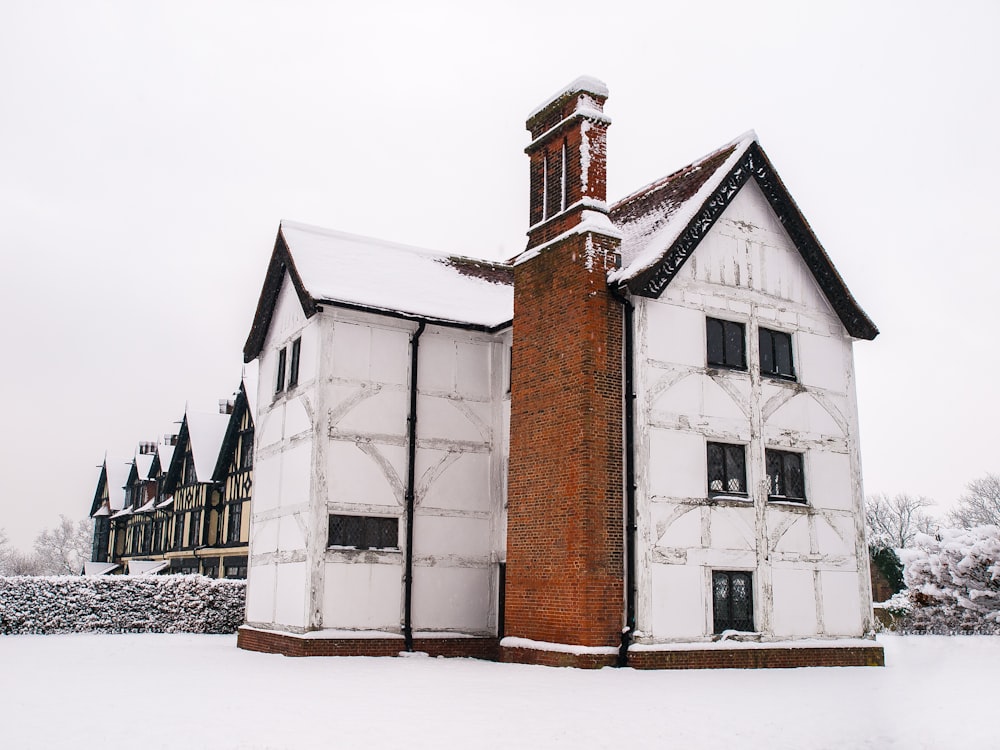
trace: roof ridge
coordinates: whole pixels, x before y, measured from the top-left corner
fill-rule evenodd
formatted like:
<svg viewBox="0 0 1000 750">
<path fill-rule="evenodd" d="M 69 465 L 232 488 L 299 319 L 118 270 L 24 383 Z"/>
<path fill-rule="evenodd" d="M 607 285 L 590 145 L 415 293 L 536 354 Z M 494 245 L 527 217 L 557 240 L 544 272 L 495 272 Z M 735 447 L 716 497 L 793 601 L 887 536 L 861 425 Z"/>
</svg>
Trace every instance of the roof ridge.
<svg viewBox="0 0 1000 750">
<path fill-rule="evenodd" d="M 482 257 L 452 253 L 398 242 L 329 228 L 288 219 L 282 219 L 279 224 L 279 231 L 286 226 L 293 229 L 332 238 L 351 240 L 363 243 L 391 249 L 395 249 L 428 258 L 446 260 L 453 258 L 467 259 L 472 261 L 494 263 L 499 262 Z"/>
</svg>

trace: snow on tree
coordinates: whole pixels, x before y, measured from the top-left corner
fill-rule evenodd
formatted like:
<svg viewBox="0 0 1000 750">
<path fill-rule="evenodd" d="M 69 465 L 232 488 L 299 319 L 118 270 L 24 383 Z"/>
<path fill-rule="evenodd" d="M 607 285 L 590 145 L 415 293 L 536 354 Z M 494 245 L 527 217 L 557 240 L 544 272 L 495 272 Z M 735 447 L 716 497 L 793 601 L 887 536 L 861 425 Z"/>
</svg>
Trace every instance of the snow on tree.
<svg viewBox="0 0 1000 750">
<path fill-rule="evenodd" d="M 865 519 L 869 546 L 874 550 L 904 548 L 910 546 L 917 534 L 922 533 L 926 534 L 933 533 L 936 523 L 934 518 L 925 510 L 934 505 L 932 500 L 923 496 L 915 496 L 904 493 L 899 493 L 891 497 L 884 493 L 867 495 L 865 507 Z"/>
<path fill-rule="evenodd" d="M 4 574 L 6 567 L 6 562 L 13 551 L 9 544 L 9 540 L 4 529 L 0 529 L 0 575 Z"/>
<path fill-rule="evenodd" d="M 87 520 L 73 521 L 60 514 L 60 523 L 55 527 L 39 533 L 34 542 L 34 549 L 43 573 L 49 575 L 79 575 L 82 571 L 84 562 L 88 560 L 91 552 L 92 532 L 91 523 Z"/>
<path fill-rule="evenodd" d="M 974 480 L 968 483 L 965 494 L 957 501 L 957 505 L 949 515 L 949 520 L 953 525 L 968 528 L 983 525 L 1000 525 L 1000 475 L 989 473 L 985 476 Z"/>
<path fill-rule="evenodd" d="M 916 629 L 942 628 L 964 630 L 985 628 L 995 630 L 1000 623 L 1000 526 L 979 526 L 971 529 L 940 529 L 936 536 L 921 534 L 916 536 L 912 547 L 901 551 L 900 556 L 904 564 L 904 576 L 912 606 L 906 626 Z"/>
<path fill-rule="evenodd" d="M 18 550 L 14 550 L 8 554 L 0 571 L 3 575 L 10 576 L 39 576 L 44 574 L 44 567 L 36 554 L 24 553 Z"/>
</svg>

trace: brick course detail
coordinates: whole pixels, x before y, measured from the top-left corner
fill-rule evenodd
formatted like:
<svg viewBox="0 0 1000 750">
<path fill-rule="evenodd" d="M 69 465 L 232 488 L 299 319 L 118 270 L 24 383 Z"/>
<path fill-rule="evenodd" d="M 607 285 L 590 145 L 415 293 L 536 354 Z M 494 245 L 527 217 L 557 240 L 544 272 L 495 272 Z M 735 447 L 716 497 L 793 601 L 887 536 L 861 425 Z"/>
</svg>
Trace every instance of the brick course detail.
<svg viewBox="0 0 1000 750">
<path fill-rule="evenodd" d="M 862 646 L 799 648 L 708 649 L 665 651 L 630 651 L 629 656 L 629 666 L 638 669 L 724 669 L 820 667 L 884 666 L 884 651 L 880 645 Z"/>
<path fill-rule="evenodd" d="M 317 656 L 396 656 L 404 649 L 403 638 L 305 638 L 281 632 L 242 628 L 238 631 L 237 646 L 241 649 L 266 653 L 273 653 L 296 657 Z M 414 651 L 427 653 L 431 656 L 466 657 L 494 661 L 498 660 L 498 638 L 426 638 L 414 637 Z"/>
</svg>

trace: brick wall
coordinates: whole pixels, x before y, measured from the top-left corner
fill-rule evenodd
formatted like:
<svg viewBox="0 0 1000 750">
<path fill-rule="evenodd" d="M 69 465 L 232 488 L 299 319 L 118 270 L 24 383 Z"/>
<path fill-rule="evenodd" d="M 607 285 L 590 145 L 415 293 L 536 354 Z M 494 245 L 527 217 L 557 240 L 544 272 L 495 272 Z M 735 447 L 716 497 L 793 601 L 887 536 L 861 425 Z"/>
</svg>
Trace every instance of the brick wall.
<svg viewBox="0 0 1000 750">
<path fill-rule="evenodd" d="M 304 638 L 279 632 L 241 628 L 238 633 L 237 647 L 247 650 L 291 656 L 397 656 L 404 648 L 403 638 L 338 639 Z M 435 656 L 476 658 L 495 661 L 498 657 L 498 638 L 423 638 L 415 637 L 413 650 Z"/>
<path fill-rule="evenodd" d="M 629 651 L 629 666 L 640 669 L 773 668 L 863 666 L 884 666 L 884 654 L 882 646 L 874 645 L 869 646 L 793 648 L 713 649 L 666 651 Z"/>
</svg>

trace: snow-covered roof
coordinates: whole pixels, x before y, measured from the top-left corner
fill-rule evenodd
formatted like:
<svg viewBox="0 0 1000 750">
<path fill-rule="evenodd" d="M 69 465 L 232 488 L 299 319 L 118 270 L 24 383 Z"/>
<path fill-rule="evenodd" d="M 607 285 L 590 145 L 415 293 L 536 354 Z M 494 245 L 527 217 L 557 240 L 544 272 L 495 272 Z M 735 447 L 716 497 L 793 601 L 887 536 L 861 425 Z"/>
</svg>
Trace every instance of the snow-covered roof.
<svg viewBox="0 0 1000 750">
<path fill-rule="evenodd" d="M 116 563 L 86 561 L 84 564 L 84 576 L 97 576 L 104 575 L 114 570 L 120 566 Z"/>
<path fill-rule="evenodd" d="M 242 381 L 247 399 L 251 418 L 254 422 L 256 421 L 259 372 L 258 362 L 255 360 L 244 365 Z"/>
<path fill-rule="evenodd" d="M 623 234 L 620 251 L 622 256 L 621 268 L 609 274 L 609 282 L 613 283 L 633 276 L 651 267 L 676 240 L 752 143 L 757 142 L 756 132 L 750 131 L 687 166 L 644 187 L 614 204 L 610 212 L 612 221 Z"/>
<path fill-rule="evenodd" d="M 138 476 L 141 480 L 146 480 L 150 478 L 149 475 L 155 454 L 147 453 L 139 453 L 137 452 L 135 456 L 135 463 Z"/>
<path fill-rule="evenodd" d="M 126 517 L 132 514 L 132 508 L 125 508 L 117 512 L 109 517 L 113 519 L 117 518 Z"/>
<path fill-rule="evenodd" d="M 132 460 L 108 456 L 105 460 L 105 465 L 109 502 L 109 506 L 112 511 L 121 510 L 125 504 L 125 493 L 124 488 L 127 482 L 132 465 Z"/>
<path fill-rule="evenodd" d="M 229 420 L 229 415 L 217 413 L 188 411 L 185 416 L 192 453 L 195 465 L 195 469 L 199 482 L 205 482 L 211 479 Z"/>
<path fill-rule="evenodd" d="M 152 575 L 164 569 L 169 565 L 169 561 L 133 560 L 128 561 L 128 575 Z"/>
<path fill-rule="evenodd" d="M 307 317 L 312 317 L 320 304 L 342 305 L 445 324 L 474 328 L 495 328 L 509 323 L 513 316 L 513 270 L 510 265 L 482 259 L 444 254 L 419 248 L 282 220 L 258 304 L 254 321 L 244 349 L 244 361 L 252 361 L 260 354 L 286 271 Z"/>
<path fill-rule="evenodd" d="M 168 470 L 171 462 L 175 447 L 161 440 L 157 446 L 157 452 L 159 459 L 160 467 L 160 471 L 164 473 Z"/>
<path fill-rule="evenodd" d="M 156 501 L 155 497 L 143 505 L 135 510 L 134 512 L 137 513 L 152 512 L 156 505 Z"/>
<path fill-rule="evenodd" d="M 621 233 L 621 267 L 608 274 L 609 284 L 642 296 L 657 297 L 670 282 L 742 187 L 750 178 L 755 181 L 849 334 L 858 339 L 874 339 L 879 330 L 857 303 L 760 146 L 756 134 L 750 131 L 697 161 L 643 188 L 613 205 L 610 210 L 611 221 Z"/>
<path fill-rule="evenodd" d="M 157 505 L 156 504 L 156 509 L 158 510 L 166 508 L 172 505 L 174 499 L 172 495 L 167 497 L 164 501 Z"/>
<path fill-rule="evenodd" d="M 289 221 L 282 221 L 280 230 L 304 285 L 314 299 L 355 304 L 370 308 L 405 313 L 430 319 L 488 326 L 495 326 L 511 320 L 513 313 L 512 275 L 509 271 L 489 261 L 446 255 L 409 246 L 329 230 Z"/>
</svg>

